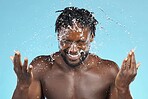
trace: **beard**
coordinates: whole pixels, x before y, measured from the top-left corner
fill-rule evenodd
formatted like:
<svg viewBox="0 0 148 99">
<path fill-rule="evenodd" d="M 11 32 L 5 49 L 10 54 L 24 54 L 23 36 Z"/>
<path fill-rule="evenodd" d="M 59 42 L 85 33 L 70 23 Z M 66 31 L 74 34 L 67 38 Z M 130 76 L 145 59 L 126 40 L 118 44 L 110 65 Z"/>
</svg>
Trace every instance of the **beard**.
<svg viewBox="0 0 148 99">
<path fill-rule="evenodd" d="M 78 66 L 83 63 L 83 62 L 86 58 L 88 55 L 89 51 L 80 50 L 76 55 L 80 56 L 76 59 L 74 60 L 72 60 L 69 58 L 70 54 L 67 49 L 64 49 L 61 54 L 62 57 L 66 64 L 71 67 L 75 67 Z"/>
</svg>

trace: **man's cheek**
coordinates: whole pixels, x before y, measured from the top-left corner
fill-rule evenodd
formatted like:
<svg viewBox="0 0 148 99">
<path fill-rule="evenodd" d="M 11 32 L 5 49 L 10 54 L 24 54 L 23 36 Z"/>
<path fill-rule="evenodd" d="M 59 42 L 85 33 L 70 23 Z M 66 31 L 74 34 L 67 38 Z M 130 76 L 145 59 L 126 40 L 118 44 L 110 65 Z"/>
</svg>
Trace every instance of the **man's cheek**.
<svg viewBox="0 0 148 99">
<path fill-rule="evenodd" d="M 82 46 L 81 50 L 86 51 L 88 51 L 90 47 L 89 46 L 89 45 L 85 46 Z"/>
<path fill-rule="evenodd" d="M 68 53 L 68 48 L 64 49 L 62 51 L 66 56 Z"/>
<path fill-rule="evenodd" d="M 61 50 L 69 49 L 67 48 L 69 47 L 65 45 L 67 44 L 59 44 L 60 51 Z"/>
</svg>

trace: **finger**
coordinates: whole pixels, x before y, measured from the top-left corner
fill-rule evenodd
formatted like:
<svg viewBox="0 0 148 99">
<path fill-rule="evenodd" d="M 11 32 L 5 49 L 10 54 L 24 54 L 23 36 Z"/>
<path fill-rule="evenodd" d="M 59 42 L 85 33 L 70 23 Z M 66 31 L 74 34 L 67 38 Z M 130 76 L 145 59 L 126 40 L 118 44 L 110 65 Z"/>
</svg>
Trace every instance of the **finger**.
<svg viewBox="0 0 148 99">
<path fill-rule="evenodd" d="M 33 68 L 33 66 L 31 64 L 28 68 L 28 71 L 30 74 Z"/>
<path fill-rule="evenodd" d="M 126 57 L 123 61 L 121 69 L 124 70 L 126 69 L 126 65 L 125 65 L 127 61 L 127 59 Z"/>
<path fill-rule="evenodd" d="M 138 69 L 141 64 L 139 61 L 136 65 L 136 69 Z"/>
<path fill-rule="evenodd" d="M 136 70 L 136 63 L 134 51 L 132 49 L 131 61 L 131 68 L 132 70 Z"/>
<path fill-rule="evenodd" d="M 22 72 L 24 73 L 27 72 L 28 60 L 28 58 L 25 58 L 24 61 L 22 68 Z"/>
<path fill-rule="evenodd" d="M 133 82 L 135 80 L 135 76 L 132 80 Z"/>
<path fill-rule="evenodd" d="M 16 68 L 20 70 L 22 68 L 21 61 L 21 56 L 19 51 L 15 51 L 14 60 L 13 58 L 14 62 L 14 66 L 15 70 Z"/>
<path fill-rule="evenodd" d="M 128 55 L 126 65 L 126 70 L 129 70 L 130 69 L 131 59 L 131 50 L 130 53 Z"/>
<path fill-rule="evenodd" d="M 14 62 L 15 64 L 19 64 L 20 66 L 21 61 L 20 57 L 21 58 L 20 52 L 18 51 L 14 51 L 15 53 L 14 58 Z"/>
<path fill-rule="evenodd" d="M 32 72 L 33 66 L 31 64 L 28 68 L 28 72 L 31 77 L 33 78 L 33 73 Z"/>
<path fill-rule="evenodd" d="M 10 56 L 10 58 L 12 61 L 13 63 L 14 59 L 14 56 Z"/>
</svg>

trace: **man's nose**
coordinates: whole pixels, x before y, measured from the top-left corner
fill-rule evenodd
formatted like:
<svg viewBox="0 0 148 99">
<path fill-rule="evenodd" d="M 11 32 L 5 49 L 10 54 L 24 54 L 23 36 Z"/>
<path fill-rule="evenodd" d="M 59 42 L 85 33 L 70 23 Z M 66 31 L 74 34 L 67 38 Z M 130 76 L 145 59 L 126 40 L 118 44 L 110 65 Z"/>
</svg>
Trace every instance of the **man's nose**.
<svg viewBox="0 0 148 99">
<path fill-rule="evenodd" d="M 71 45 L 69 50 L 71 54 L 77 54 L 78 50 L 77 45 L 76 43 L 72 43 L 72 45 Z"/>
</svg>

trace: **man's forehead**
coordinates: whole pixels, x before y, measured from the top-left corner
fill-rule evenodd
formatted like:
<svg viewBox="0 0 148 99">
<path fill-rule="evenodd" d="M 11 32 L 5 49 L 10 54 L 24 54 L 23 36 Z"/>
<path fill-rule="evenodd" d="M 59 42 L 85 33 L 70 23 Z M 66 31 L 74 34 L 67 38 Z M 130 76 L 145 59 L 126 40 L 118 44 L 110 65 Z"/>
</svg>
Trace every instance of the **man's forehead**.
<svg viewBox="0 0 148 99">
<path fill-rule="evenodd" d="M 62 27 L 61 28 L 58 33 L 60 34 L 58 35 L 67 35 L 68 34 L 69 35 L 71 33 L 77 33 L 81 34 L 86 33 L 90 33 L 91 32 L 89 28 L 87 27 L 81 27 L 74 25 L 72 26 L 67 26 L 66 28 Z"/>
<path fill-rule="evenodd" d="M 65 40 L 63 39 L 68 40 L 66 39 L 73 40 L 86 40 L 90 37 L 90 33 L 91 34 L 89 29 L 87 28 L 80 28 L 83 30 L 78 29 L 80 30 L 75 30 L 74 28 L 70 29 L 72 28 L 65 28 L 61 29 L 61 30 L 58 35 L 58 39 L 61 40 Z"/>
</svg>

